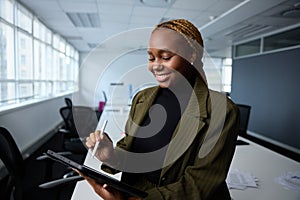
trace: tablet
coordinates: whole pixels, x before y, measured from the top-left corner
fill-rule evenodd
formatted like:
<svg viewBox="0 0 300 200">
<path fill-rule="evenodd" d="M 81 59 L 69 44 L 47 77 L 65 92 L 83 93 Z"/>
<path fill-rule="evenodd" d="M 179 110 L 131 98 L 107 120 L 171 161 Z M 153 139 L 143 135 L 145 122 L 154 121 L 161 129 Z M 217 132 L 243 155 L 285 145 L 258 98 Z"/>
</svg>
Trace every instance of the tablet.
<svg viewBox="0 0 300 200">
<path fill-rule="evenodd" d="M 114 188 L 114 189 L 118 190 L 128 197 L 138 197 L 143 198 L 149 195 L 145 192 L 140 190 L 120 181 L 100 172 L 89 167 L 78 163 L 63 156 L 58 154 L 52 150 L 48 150 L 45 154 L 50 158 L 63 164 L 76 169 L 82 173 L 83 174 L 91 178 L 92 178 L 101 185 L 106 184 L 110 187 Z"/>
</svg>

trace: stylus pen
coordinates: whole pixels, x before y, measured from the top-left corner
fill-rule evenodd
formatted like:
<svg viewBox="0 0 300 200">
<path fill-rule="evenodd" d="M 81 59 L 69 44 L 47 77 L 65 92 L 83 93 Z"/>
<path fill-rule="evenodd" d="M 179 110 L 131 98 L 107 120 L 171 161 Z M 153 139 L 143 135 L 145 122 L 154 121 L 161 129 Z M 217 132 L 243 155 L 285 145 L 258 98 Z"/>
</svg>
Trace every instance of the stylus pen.
<svg viewBox="0 0 300 200">
<path fill-rule="evenodd" d="M 96 143 L 92 152 L 92 157 L 94 157 L 99 145 L 99 141 L 100 140 L 96 141 Z M 107 124 L 108 120 L 105 120 L 102 126 L 102 128 L 100 134 L 104 134 L 105 128 Z"/>
</svg>

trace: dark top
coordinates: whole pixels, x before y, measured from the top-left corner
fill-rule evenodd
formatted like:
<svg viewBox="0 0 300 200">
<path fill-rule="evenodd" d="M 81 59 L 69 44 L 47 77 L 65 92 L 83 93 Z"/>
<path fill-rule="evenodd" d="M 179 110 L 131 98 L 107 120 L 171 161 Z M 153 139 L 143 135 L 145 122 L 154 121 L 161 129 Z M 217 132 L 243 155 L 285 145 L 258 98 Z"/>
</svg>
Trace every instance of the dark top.
<svg viewBox="0 0 300 200">
<path fill-rule="evenodd" d="M 131 151 L 138 153 L 152 152 L 162 148 L 167 145 L 168 145 L 172 137 L 172 135 L 177 125 L 182 113 L 185 109 L 189 98 L 184 98 L 185 100 L 180 105 L 178 99 L 172 91 L 166 88 L 161 88 L 156 99 L 155 100 L 151 109 L 141 125 L 141 128 L 137 132 L 136 137 L 133 142 Z M 152 172 L 144 173 L 142 174 L 151 182 L 157 184 L 161 173 L 161 169 Z M 152 162 L 159 162 L 162 167 L 166 151 L 161 156 Z M 153 128 L 158 126 L 162 127 L 158 131 L 157 133 L 153 133 Z M 163 123 L 163 126 L 161 124 L 162 117 L 167 114 L 165 123 Z M 164 113 L 163 108 L 165 111 Z"/>
</svg>

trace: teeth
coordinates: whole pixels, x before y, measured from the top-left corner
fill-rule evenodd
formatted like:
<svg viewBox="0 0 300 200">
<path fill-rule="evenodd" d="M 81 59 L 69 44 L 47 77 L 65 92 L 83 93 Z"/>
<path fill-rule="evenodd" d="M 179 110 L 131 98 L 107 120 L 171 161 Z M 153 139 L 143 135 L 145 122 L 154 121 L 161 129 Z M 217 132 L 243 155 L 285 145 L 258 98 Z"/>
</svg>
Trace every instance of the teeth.
<svg viewBox="0 0 300 200">
<path fill-rule="evenodd" d="M 167 76 L 167 74 L 155 74 L 158 76 Z"/>
</svg>

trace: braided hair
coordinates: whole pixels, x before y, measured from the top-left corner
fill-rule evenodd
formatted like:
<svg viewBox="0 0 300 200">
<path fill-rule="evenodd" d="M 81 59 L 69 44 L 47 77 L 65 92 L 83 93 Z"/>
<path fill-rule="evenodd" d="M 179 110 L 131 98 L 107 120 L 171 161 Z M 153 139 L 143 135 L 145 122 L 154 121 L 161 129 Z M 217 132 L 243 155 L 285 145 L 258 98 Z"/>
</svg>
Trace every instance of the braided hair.
<svg viewBox="0 0 300 200">
<path fill-rule="evenodd" d="M 204 46 L 202 37 L 199 31 L 192 23 L 187 20 L 183 19 L 176 19 L 174 20 L 163 22 L 157 25 L 156 26 L 154 30 L 155 30 L 158 28 L 167 28 L 175 31 L 181 35 L 187 42 L 192 49 L 202 58 L 203 54 L 203 50 L 202 50 Z"/>
</svg>

